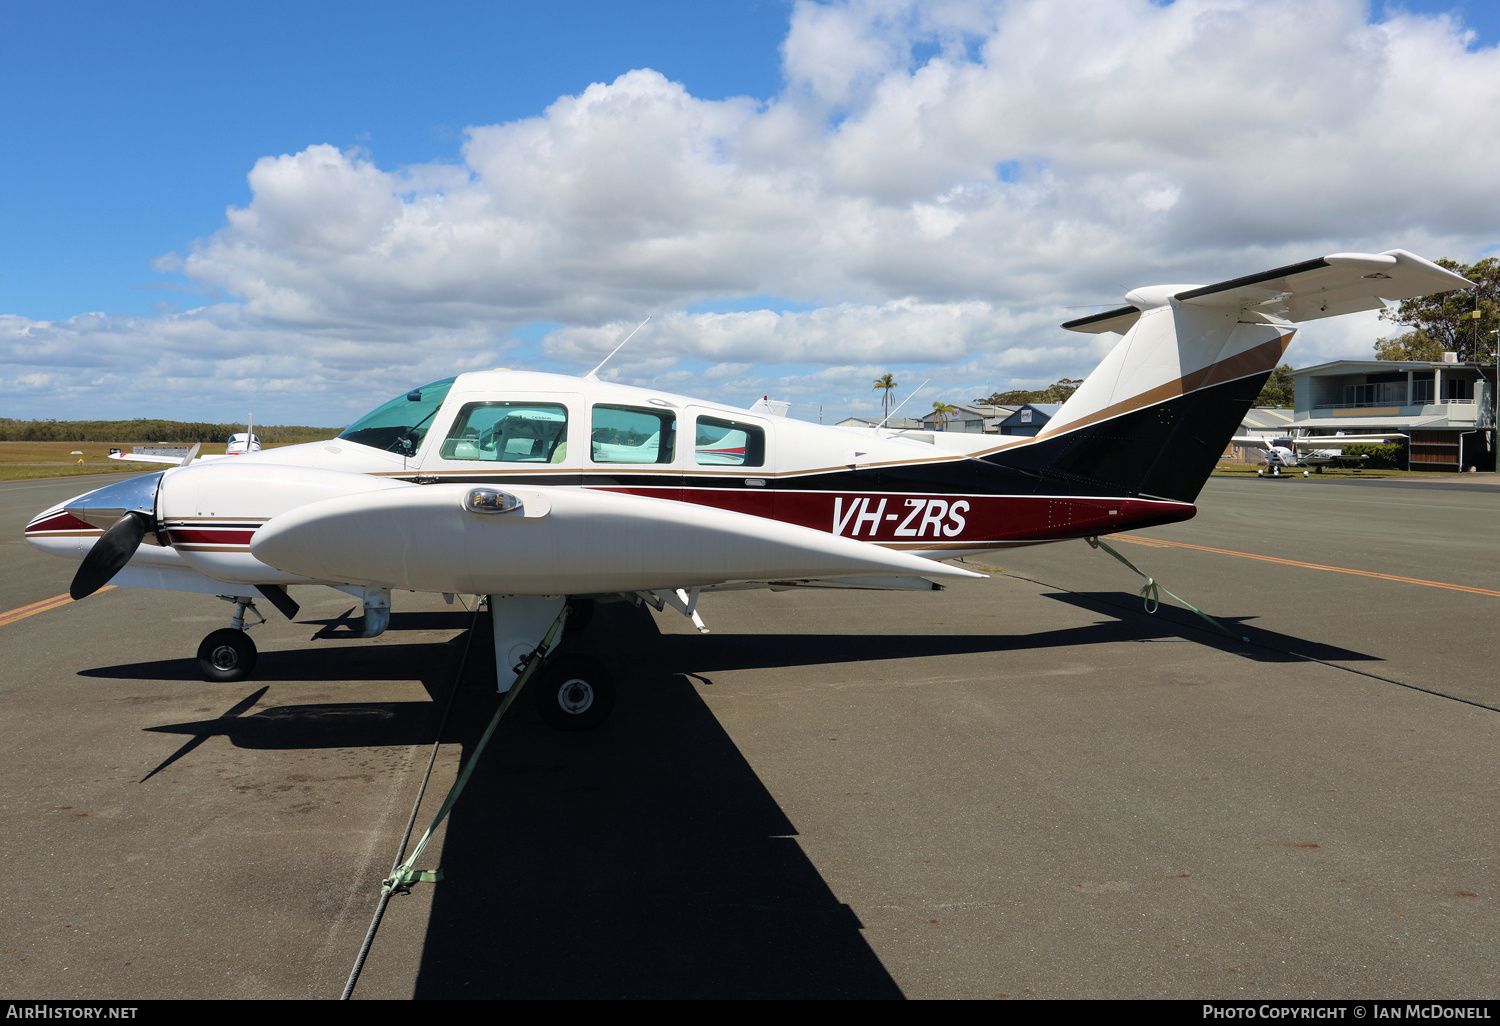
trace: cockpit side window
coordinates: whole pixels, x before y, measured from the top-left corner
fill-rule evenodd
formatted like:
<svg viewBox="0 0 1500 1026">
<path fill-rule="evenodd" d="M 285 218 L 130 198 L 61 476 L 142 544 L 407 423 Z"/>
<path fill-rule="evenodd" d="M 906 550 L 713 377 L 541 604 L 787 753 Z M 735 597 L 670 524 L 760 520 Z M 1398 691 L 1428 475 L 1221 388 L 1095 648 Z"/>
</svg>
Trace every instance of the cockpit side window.
<svg viewBox="0 0 1500 1026">
<path fill-rule="evenodd" d="M 455 380 L 451 377 L 412 390 L 384 404 L 346 428 L 338 437 L 342 440 L 408 456 L 415 455 L 433 418 L 440 408 Z"/>
<path fill-rule="evenodd" d="M 567 410 L 563 404 L 511 401 L 472 402 L 463 406 L 440 450 L 441 459 L 449 460 L 512 462 L 556 464 L 565 461 L 567 453 Z"/>
<path fill-rule="evenodd" d="M 763 466 L 765 461 L 765 432 L 760 426 L 704 416 L 698 416 L 697 421 L 695 443 L 695 462 L 700 465 L 723 465 L 756 467 Z"/>
<path fill-rule="evenodd" d="M 597 463 L 671 464 L 675 457 L 675 414 L 664 410 L 599 404 L 593 407 L 591 439 L 592 461 Z"/>
</svg>

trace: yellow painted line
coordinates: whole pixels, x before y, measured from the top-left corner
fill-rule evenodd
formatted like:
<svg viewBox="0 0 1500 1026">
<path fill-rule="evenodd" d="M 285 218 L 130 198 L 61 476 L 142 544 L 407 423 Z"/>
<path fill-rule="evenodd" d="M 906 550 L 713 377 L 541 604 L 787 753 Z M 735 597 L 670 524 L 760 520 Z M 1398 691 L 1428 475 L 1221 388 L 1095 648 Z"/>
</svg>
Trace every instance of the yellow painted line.
<svg viewBox="0 0 1500 1026">
<path fill-rule="evenodd" d="M 1352 503 L 1385 505 L 1412 508 L 1446 509 L 1488 512 L 1500 512 L 1500 508 L 1493 506 L 1447 505 L 1413 502 L 1402 502 L 1383 500 L 1354 499 L 1330 495 L 1288 495 L 1283 492 L 1283 497 L 1298 499 Z"/>
<path fill-rule="evenodd" d="M 24 618 L 69 604 L 74 601 L 70 595 L 64 594 L 47 599 L 0 614 L 0 626 L 4 626 Z M 99 592 L 110 590 L 116 586 L 106 585 L 99 589 Z"/>
<path fill-rule="evenodd" d="M 1286 565 L 1354 575 L 1484 595 L 1500 598 L 1500 591 L 1354 569 L 1303 562 L 1289 559 L 1208 547 L 1153 538 L 1120 534 L 1111 536 L 1120 540 L 1153 547 L 1175 547 L 1252 559 Z"/>
</svg>

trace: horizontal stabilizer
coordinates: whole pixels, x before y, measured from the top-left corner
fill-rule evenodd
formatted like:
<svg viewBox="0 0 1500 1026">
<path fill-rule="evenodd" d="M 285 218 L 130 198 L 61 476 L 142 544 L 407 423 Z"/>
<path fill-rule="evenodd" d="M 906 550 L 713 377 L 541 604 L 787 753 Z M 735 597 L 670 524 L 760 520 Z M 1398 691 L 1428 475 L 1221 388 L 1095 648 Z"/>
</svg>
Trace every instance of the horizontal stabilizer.
<svg viewBox="0 0 1500 1026">
<path fill-rule="evenodd" d="M 1475 283 L 1422 258 L 1398 248 L 1379 254 L 1338 253 L 1210 285 L 1182 289 L 1170 295 L 1172 301 L 1191 306 L 1261 313 L 1279 321 L 1297 322 L 1381 308 L 1385 303 L 1469 287 Z M 1124 334 L 1137 322 L 1141 309 L 1130 305 L 1062 323 L 1065 329 L 1093 333 L 1114 332 Z M 1134 302 L 1137 296 L 1153 298 L 1152 304 L 1166 300 L 1160 289 L 1140 289 L 1126 297 Z"/>
<path fill-rule="evenodd" d="M 1133 326 L 1139 318 L 1141 311 L 1134 306 L 1115 309 L 1065 322 L 1061 326 L 1065 329 L 1096 334 L 1111 332 L 1123 334 Z"/>
<path fill-rule="evenodd" d="M 1340 253 L 1178 293 L 1173 298 L 1182 303 L 1213 308 L 1236 307 L 1243 311 L 1258 310 L 1285 321 L 1297 322 L 1380 308 L 1388 301 L 1396 301 L 1473 286 L 1472 282 L 1431 262 L 1398 248 L 1381 254 Z"/>
</svg>

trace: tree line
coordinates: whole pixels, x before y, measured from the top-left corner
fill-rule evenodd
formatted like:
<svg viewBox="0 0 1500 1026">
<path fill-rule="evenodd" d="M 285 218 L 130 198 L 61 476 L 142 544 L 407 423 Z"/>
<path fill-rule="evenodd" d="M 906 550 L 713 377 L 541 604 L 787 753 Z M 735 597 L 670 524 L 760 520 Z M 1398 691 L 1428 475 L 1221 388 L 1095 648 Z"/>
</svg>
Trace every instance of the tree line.
<svg viewBox="0 0 1500 1026">
<path fill-rule="evenodd" d="M 1377 360 L 1441 362 L 1443 351 L 1456 352 L 1460 361 L 1487 361 L 1494 358 L 1500 326 L 1500 258 L 1490 257 L 1468 266 L 1446 258 L 1436 261 L 1439 265 L 1477 283 L 1476 287 L 1401 301 L 1398 307 L 1382 311 L 1381 318 L 1410 329 L 1401 334 L 1376 339 L 1374 346 Z"/>
<path fill-rule="evenodd" d="M 0 441 L 134 442 L 139 443 L 155 442 L 187 444 L 225 442 L 231 434 L 247 430 L 244 424 L 219 424 L 148 419 L 105 421 L 22 420 L 11 418 L 0 418 Z M 293 425 L 255 425 L 255 434 L 267 445 L 296 443 L 323 440 L 336 436 L 341 429 Z"/>
</svg>

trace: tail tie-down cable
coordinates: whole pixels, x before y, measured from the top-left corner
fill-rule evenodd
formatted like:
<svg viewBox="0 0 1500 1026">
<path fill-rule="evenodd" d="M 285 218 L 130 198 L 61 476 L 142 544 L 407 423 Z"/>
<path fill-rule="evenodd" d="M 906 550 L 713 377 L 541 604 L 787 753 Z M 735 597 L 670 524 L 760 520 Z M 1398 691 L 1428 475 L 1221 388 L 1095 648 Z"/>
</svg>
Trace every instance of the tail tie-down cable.
<svg viewBox="0 0 1500 1026">
<path fill-rule="evenodd" d="M 1107 543 L 1097 537 L 1088 537 L 1084 539 L 1092 548 L 1103 550 L 1137 574 L 1146 582 L 1138 592 L 1143 601 L 1147 614 L 1154 614 L 1159 606 L 1159 593 L 1164 592 L 1184 607 L 1194 613 L 1226 636 L 1249 643 L 1251 639 L 1233 633 L 1221 622 L 1157 583 L 1154 578 L 1147 575 Z"/>
</svg>

